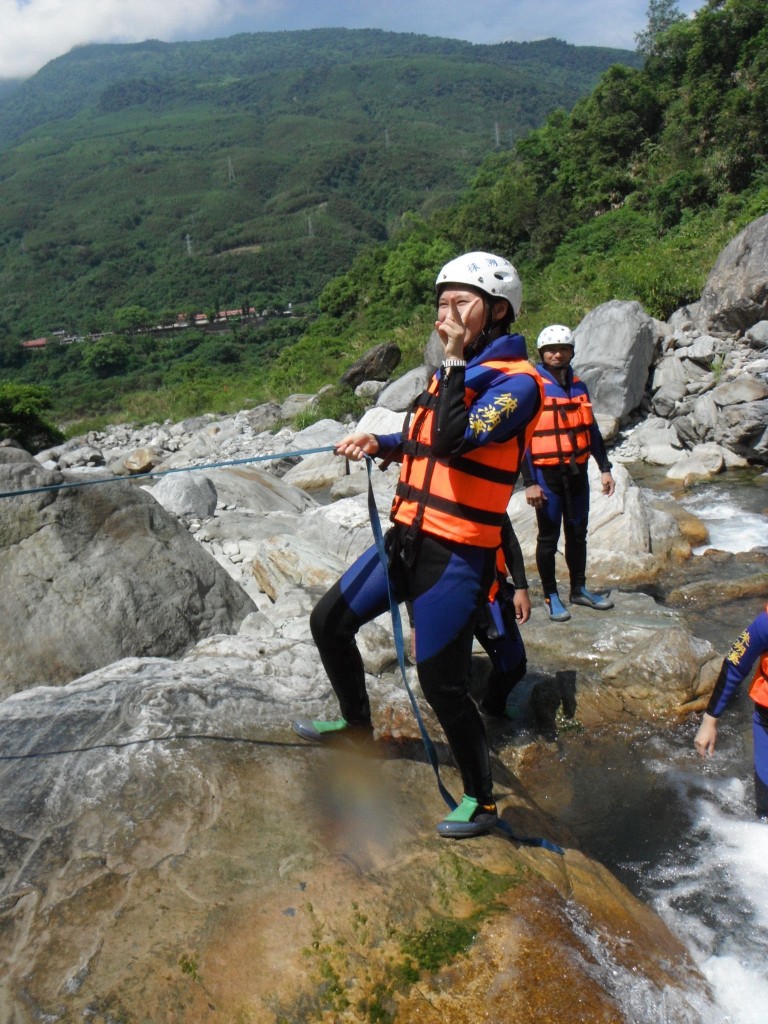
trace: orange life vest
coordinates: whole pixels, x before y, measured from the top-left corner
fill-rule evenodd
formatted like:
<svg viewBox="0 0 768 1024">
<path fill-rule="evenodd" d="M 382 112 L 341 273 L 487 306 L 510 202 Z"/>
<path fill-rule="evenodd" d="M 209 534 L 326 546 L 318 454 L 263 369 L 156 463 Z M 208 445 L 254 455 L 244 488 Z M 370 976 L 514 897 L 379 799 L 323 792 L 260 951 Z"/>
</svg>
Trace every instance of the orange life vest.
<svg viewBox="0 0 768 1024">
<path fill-rule="evenodd" d="M 501 544 L 501 525 L 519 472 L 523 454 L 529 442 L 538 416 L 532 418 L 523 431 L 504 442 L 489 442 L 462 455 L 440 458 L 433 455 L 431 447 L 434 425 L 434 409 L 440 381 L 434 376 L 427 390 L 417 400 L 413 418 L 409 416 L 403 434 L 403 464 L 391 511 L 391 519 L 397 523 L 418 528 L 429 534 L 460 543 L 491 548 Z M 538 383 L 543 399 L 543 382 L 528 360 L 490 360 L 481 364 L 510 375 L 526 374 Z M 485 415 L 503 420 L 513 412 L 516 404 L 513 400 L 506 408 L 503 404 L 484 410 Z M 466 407 L 470 408 L 476 393 L 467 385 L 464 398 Z"/>
<path fill-rule="evenodd" d="M 551 395 L 545 381 L 545 397 L 543 409 L 532 437 L 530 448 L 531 457 L 534 465 L 559 465 L 588 462 L 590 454 L 590 428 L 594 423 L 592 407 L 588 394 L 582 393 L 570 396 Z M 573 384 L 582 383 L 574 375 Z"/>
<path fill-rule="evenodd" d="M 750 686 L 749 693 L 750 698 L 756 703 L 764 707 L 768 707 L 768 652 L 764 652 L 761 656 L 759 660 L 757 669 Z M 768 605 L 765 610 L 768 612 Z"/>
</svg>

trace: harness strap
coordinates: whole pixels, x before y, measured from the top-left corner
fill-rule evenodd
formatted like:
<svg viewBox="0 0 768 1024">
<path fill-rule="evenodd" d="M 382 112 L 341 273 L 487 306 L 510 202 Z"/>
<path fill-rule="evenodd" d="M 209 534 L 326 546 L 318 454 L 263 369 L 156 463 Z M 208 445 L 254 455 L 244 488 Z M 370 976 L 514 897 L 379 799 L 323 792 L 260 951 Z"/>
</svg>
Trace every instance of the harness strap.
<svg viewBox="0 0 768 1024">
<path fill-rule="evenodd" d="M 430 445 L 424 442 L 411 439 L 402 441 L 402 452 L 414 458 L 422 457 L 431 460 L 440 465 L 458 470 L 467 475 L 494 483 L 514 485 L 517 478 L 517 473 L 507 469 L 482 463 L 461 455 L 455 455 L 440 457 L 432 455 Z"/>
<path fill-rule="evenodd" d="M 397 497 L 404 500 L 417 503 L 419 510 L 419 524 L 426 506 L 453 516 L 459 515 L 472 522 L 490 526 L 501 526 L 506 512 L 490 512 L 461 503 L 451 498 L 445 498 L 430 492 L 428 488 L 429 481 L 425 479 L 425 485 L 422 489 L 409 484 L 398 484 L 396 491 Z"/>
</svg>

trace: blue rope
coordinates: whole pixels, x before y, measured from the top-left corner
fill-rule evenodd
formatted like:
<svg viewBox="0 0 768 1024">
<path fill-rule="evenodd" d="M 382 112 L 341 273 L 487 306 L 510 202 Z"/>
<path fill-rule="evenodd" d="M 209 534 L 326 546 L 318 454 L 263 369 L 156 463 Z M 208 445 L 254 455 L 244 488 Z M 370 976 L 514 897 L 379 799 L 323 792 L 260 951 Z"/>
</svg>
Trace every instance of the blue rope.
<svg viewBox="0 0 768 1024">
<path fill-rule="evenodd" d="M 377 550 L 385 572 L 395 646 L 400 670 L 405 686 L 419 729 L 428 759 L 435 773 L 439 790 L 450 810 L 457 808 L 457 802 L 445 786 L 440 776 L 438 755 L 424 723 L 419 707 L 408 681 L 405 660 L 405 649 L 401 617 L 399 607 L 391 591 L 387 556 L 379 517 L 373 490 L 371 473 L 373 462 L 371 458 L 366 455 L 366 466 L 368 474 L 368 505 L 371 524 Z"/>
<path fill-rule="evenodd" d="M 102 477 L 4 492 L 0 492 L 0 498 L 7 498 L 61 490 L 68 488 L 77 488 L 110 483 L 122 483 L 174 474 L 208 470 L 248 464 L 261 461 L 277 460 L 288 457 L 303 457 L 308 455 L 334 451 L 336 446 L 324 446 L 316 448 L 291 450 L 273 454 L 257 456 L 206 464 L 174 468 L 124 476 Z"/>
<path fill-rule="evenodd" d="M 443 782 L 439 770 L 439 759 L 433 742 L 428 733 L 416 700 L 408 681 L 405 660 L 405 649 L 401 617 L 399 607 L 392 594 L 388 569 L 388 563 L 378 511 L 373 490 L 372 475 L 373 459 L 366 455 L 366 465 L 368 476 L 368 506 L 371 525 L 378 554 L 385 572 L 396 653 L 402 677 L 419 729 L 426 754 L 435 774 L 439 791 L 450 810 L 456 809 L 457 803 Z M 560 846 L 544 838 L 520 836 L 514 832 L 507 822 L 499 818 L 495 828 L 516 843 L 539 847 L 563 855 L 565 851 Z"/>
</svg>

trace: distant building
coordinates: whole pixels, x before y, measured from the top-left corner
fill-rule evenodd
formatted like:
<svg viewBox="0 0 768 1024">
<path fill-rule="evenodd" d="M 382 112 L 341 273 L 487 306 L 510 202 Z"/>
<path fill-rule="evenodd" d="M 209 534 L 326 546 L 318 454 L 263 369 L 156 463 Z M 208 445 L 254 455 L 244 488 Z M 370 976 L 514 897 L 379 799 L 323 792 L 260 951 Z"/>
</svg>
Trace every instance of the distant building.
<svg viewBox="0 0 768 1024">
<path fill-rule="evenodd" d="M 37 349 L 44 348 L 47 344 L 49 340 L 45 337 L 35 339 L 22 342 L 21 347 L 28 349 Z"/>
</svg>

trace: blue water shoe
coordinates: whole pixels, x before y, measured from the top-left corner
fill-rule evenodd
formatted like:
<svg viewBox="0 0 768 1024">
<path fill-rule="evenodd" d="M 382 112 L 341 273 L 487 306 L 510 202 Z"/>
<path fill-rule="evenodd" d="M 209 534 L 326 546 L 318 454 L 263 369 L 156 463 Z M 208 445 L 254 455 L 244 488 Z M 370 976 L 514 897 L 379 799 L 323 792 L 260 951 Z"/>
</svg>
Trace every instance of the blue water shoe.
<svg viewBox="0 0 768 1024">
<path fill-rule="evenodd" d="M 557 592 L 545 595 L 545 601 L 551 621 L 561 622 L 569 620 L 572 617 L 561 601 Z"/>
<path fill-rule="evenodd" d="M 614 607 L 614 603 L 609 598 L 608 594 L 588 591 L 583 585 L 576 590 L 570 593 L 570 602 L 597 610 L 607 610 Z"/>
</svg>

